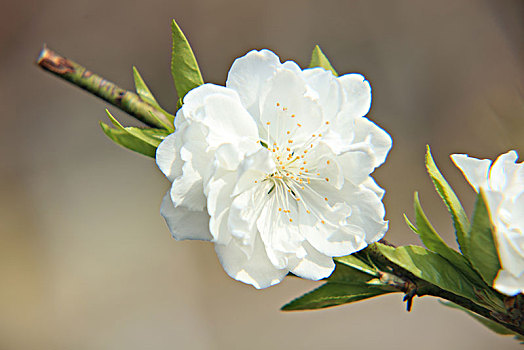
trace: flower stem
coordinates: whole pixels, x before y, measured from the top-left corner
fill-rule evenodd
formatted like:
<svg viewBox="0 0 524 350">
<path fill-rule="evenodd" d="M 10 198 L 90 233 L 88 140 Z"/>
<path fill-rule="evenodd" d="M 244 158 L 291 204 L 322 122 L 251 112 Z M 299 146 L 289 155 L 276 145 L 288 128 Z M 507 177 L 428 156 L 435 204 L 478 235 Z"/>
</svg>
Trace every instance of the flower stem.
<svg viewBox="0 0 524 350">
<path fill-rule="evenodd" d="M 150 127 L 159 128 L 164 128 L 159 119 L 169 125 L 169 122 L 162 113 L 152 106 L 143 101 L 138 95 L 133 92 L 125 90 L 86 69 L 86 68 L 60 55 L 44 46 L 37 60 L 36 64 L 43 69 L 54 74 L 87 91 L 122 110 Z"/>
</svg>

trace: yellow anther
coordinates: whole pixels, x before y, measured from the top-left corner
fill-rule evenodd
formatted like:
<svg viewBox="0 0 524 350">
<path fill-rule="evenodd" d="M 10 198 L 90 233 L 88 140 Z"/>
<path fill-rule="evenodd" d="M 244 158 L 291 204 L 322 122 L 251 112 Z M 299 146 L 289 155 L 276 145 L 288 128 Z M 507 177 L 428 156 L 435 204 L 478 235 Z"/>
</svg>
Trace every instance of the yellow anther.
<svg viewBox="0 0 524 350">
<path fill-rule="evenodd" d="M 277 107 L 281 105 L 280 104 L 278 101 L 276 104 Z"/>
<path fill-rule="evenodd" d="M 331 123 L 328 121 L 326 121 L 325 124 L 328 125 Z"/>
<path fill-rule="evenodd" d="M 325 221 L 323 220 L 320 221 L 322 222 L 320 223 L 325 224 Z"/>
<path fill-rule="evenodd" d="M 289 220 L 290 222 L 294 222 L 293 221 L 290 217 Z"/>
<path fill-rule="evenodd" d="M 254 183 L 258 183 L 257 179 L 256 181 L 255 179 Z"/>
<path fill-rule="evenodd" d="M 330 164 L 330 160 L 327 160 L 327 164 L 329 165 Z"/>
<path fill-rule="evenodd" d="M 316 137 L 316 135 L 314 134 L 312 134 L 312 137 Z"/>
<path fill-rule="evenodd" d="M 268 122 L 265 123 L 268 125 L 272 124 L 268 121 Z"/>
<path fill-rule="evenodd" d="M 309 150 L 304 150 L 304 153 L 307 153 L 308 151 Z"/>
<path fill-rule="evenodd" d="M 304 170 L 304 167 L 300 167 L 300 170 Z"/>
<path fill-rule="evenodd" d="M 285 149 L 289 152 L 290 152 L 290 148 L 288 147 Z"/>
<path fill-rule="evenodd" d="M 290 116 L 293 118 L 295 118 L 295 115 L 293 114 Z"/>
<path fill-rule="evenodd" d="M 312 213 L 308 210 L 305 211 L 309 214 Z"/>
<path fill-rule="evenodd" d="M 285 132 L 289 135 L 290 133 L 290 131 Z"/>
<path fill-rule="evenodd" d="M 320 133 L 317 135 L 320 137 L 322 137 L 322 134 Z"/>
<path fill-rule="evenodd" d="M 278 208 L 279 211 L 282 211 L 282 208 Z"/>
<path fill-rule="evenodd" d="M 328 201 L 328 198 L 327 197 L 323 198 L 326 200 L 324 201 Z"/>
<path fill-rule="evenodd" d="M 297 123 L 297 126 L 299 127 L 303 126 L 299 123 Z"/>
<path fill-rule="evenodd" d="M 288 143 L 291 143 L 289 144 L 293 143 L 293 140 L 289 139 L 291 140 L 288 140 Z"/>
<path fill-rule="evenodd" d="M 325 179 L 328 183 L 329 182 L 329 178 L 326 177 Z"/>
</svg>

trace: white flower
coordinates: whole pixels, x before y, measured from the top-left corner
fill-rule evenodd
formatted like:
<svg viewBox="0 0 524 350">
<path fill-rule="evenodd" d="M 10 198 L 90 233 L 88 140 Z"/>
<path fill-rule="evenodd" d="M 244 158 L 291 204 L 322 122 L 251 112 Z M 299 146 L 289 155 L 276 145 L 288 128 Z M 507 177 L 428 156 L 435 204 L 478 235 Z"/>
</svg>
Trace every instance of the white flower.
<svg viewBox="0 0 524 350">
<path fill-rule="evenodd" d="M 463 173 L 467 180 L 477 192 L 482 189 L 485 194 L 495 232 L 496 243 L 501 267 L 494 282 L 494 288 L 507 295 L 513 296 L 524 291 L 524 163 L 516 163 L 518 156 L 514 150 L 499 156 L 492 166 L 490 159 L 476 159 L 463 154 L 455 154 L 451 156 L 452 160 Z"/>
<path fill-rule="evenodd" d="M 158 166 L 173 184 L 164 199 L 160 210 L 175 238 L 214 241 L 217 254 L 226 272 L 235 279 L 263 288 L 279 283 L 289 271 L 301 277 L 316 280 L 329 276 L 334 268 L 332 257 L 351 254 L 380 239 L 387 229 L 384 207 L 381 201 L 384 191 L 376 185 L 370 175 L 376 167 L 383 163 L 392 144 L 388 134 L 364 117 L 370 108 L 371 94 L 369 83 L 360 74 L 348 74 L 337 78 L 321 68 L 301 70 L 297 64 L 290 61 L 283 63 L 270 50 L 252 51 L 235 61 L 230 70 L 225 87 L 206 84 L 192 90 L 185 96 L 183 106 L 177 113 L 175 123 L 176 131 L 165 139 L 158 148 L 156 157 Z"/>
</svg>

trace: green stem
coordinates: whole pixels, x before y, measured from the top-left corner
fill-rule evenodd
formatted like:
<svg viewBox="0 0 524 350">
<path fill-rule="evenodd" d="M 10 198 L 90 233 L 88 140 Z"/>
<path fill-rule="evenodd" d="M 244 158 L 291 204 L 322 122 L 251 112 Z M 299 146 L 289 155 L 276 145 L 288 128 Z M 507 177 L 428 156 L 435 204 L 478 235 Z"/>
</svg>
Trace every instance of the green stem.
<svg viewBox="0 0 524 350">
<path fill-rule="evenodd" d="M 38 66 L 58 76 L 108 102 L 134 117 L 145 124 L 155 128 L 164 128 L 159 119 L 169 125 L 169 122 L 163 114 L 155 108 L 143 101 L 137 94 L 123 89 L 86 69 L 86 68 L 68 59 L 63 57 L 44 46 L 36 62 Z"/>
</svg>

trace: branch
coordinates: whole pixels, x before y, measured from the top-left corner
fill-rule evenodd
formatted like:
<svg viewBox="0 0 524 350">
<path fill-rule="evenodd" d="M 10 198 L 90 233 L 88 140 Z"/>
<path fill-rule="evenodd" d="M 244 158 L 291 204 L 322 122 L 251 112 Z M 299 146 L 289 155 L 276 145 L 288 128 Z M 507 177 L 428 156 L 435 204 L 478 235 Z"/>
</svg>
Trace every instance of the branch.
<svg viewBox="0 0 524 350">
<path fill-rule="evenodd" d="M 130 91 L 125 90 L 86 69 L 86 68 L 50 50 L 44 46 L 37 60 L 36 64 L 43 69 L 54 74 L 63 79 L 89 92 L 129 114 L 150 127 L 159 128 L 165 128 L 158 119 L 169 125 L 170 123 L 162 113 L 142 100 L 138 95 Z"/>
<path fill-rule="evenodd" d="M 475 303 L 468 299 L 445 290 L 424 280 L 420 279 L 401 267 L 389 261 L 374 245 L 370 245 L 365 250 L 374 261 L 386 267 L 390 272 L 381 277 L 392 281 L 388 284 L 406 294 L 404 300 L 406 301 L 410 312 L 412 300 L 415 295 L 420 297 L 425 296 L 431 296 L 440 298 L 449 301 L 490 320 L 495 322 L 516 333 L 524 336 L 524 326 L 521 320 L 520 312 L 516 315 L 511 315 L 512 311 L 510 306 L 505 313 L 496 312 L 483 307 Z M 506 303 L 515 299 L 507 297 Z M 392 245 L 384 241 L 380 242 L 384 244 Z M 394 277 L 389 277 L 386 275 L 393 275 Z M 516 308 L 520 311 L 521 307 Z"/>
</svg>

